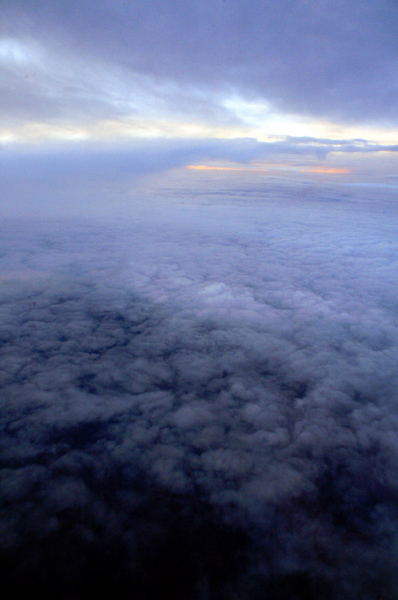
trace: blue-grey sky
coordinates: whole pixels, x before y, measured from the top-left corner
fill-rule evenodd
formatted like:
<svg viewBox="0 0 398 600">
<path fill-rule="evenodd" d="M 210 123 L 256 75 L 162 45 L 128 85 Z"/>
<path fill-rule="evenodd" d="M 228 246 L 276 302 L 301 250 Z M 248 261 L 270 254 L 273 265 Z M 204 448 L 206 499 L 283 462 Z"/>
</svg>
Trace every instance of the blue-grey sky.
<svg viewBox="0 0 398 600">
<path fill-rule="evenodd" d="M 182 157 L 188 140 L 190 148 L 200 146 L 189 159 L 194 161 L 223 160 L 248 161 L 272 157 L 276 152 L 279 163 L 281 149 L 285 150 L 284 162 L 289 163 L 289 138 L 301 138 L 301 153 L 313 158 L 318 137 L 335 151 L 327 158 L 333 165 L 355 171 L 356 164 L 351 151 L 396 151 L 398 120 L 397 96 L 398 66 L 398 6 L 393 0 L 300 0 L 260 1 L 224 0 L 185 2 L 179 0 L 117 1 L 60 0 L 31 2 L 2 0 L 0 25 L 1 112 L 0 139 L 6 152 L 16 143 L 46 145 L 55 141 L 74 151 L 79 142 L 114 144 L 151 138 L 156 147 L 153 169 L 158 169 L 158 139 L 180 139 Z M 270 144 L 265 153 L 261 145 L 248 156 L 236 154 L 236 139 L 245 138 Z M 189 162 L 178 157 L 175 162 L 162 159 L 170 167 L 180 167 Z M 216 144 L 221 151 L 214 155 L 214 140 L 224 140 Z M 341 158 L 340 151 L 351 153 Z"/>
</svg>

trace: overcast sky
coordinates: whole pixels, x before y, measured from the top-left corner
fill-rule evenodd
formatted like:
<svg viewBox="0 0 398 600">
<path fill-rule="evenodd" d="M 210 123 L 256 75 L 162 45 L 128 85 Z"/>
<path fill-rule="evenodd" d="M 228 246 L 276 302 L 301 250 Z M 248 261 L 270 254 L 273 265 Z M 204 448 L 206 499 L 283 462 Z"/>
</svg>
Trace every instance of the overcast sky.
<svg viewBox="0 0 398 600">
<path fill-rule="evenodd" d="M 156 146 L 154 162 L 147 161 L 144 170 L 156 170 L 215 160 L 248 161 L 265 158 L 272 161 L 276 150 L 278 162 L 291 163 L 290 148 L 300 137 L 300 151 L 310 163 L 313 157 L 328 156 L 327 160 L 355 173 L 357 164 L 352 154 L 382 151 L 384 159 L 397 150 L 398 6 L 394 0 L 299 0 L 260 1 L 222 0 L 190 2 L 177 0 L 121 1 L 58 0 L 38 2 L 2 0 L 0 25 L 1 115 L 0 136 L 5 154 L 17 142 L 24 144 L 58 142 L 71 154 L 81 142 L 105 143 L 110 153 L 114 144 L 151 138 Z M 183 138 L 179 154 L 175 143 L 173 158 L 159 160 L 158 138 Z M 251 138 L 252 149 L 249 155 L 236 153 L 236 140 L 240 138 Z M 321 146 L 328 146 L 332 153 L 316 152 L 319 138 Z M 214 151 L 214 139 L 223 141 Z M 255 145 L 255 141 L 269 143 L 267 147 Z M 187 141 L 192 151 L 185 155 Z"/>
</svg>

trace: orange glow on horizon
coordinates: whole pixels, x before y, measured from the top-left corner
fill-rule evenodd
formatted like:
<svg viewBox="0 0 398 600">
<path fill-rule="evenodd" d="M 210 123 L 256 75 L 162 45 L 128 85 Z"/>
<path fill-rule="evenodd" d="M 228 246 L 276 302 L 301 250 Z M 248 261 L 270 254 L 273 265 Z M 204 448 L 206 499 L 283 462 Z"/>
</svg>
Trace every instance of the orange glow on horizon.
<svg viewBox="0 0 398 600">
<path fill-rule="evenodd" d="M 218 166 L 196 165 L 187 165 L 186 168 L 192 170 L 203 170 L 226 171 L 250 171 L 261 170 L 259 169 L 255 169 L 248 167 L 230 167 Z M 267 170 L 265 169 L 261 169 L 262 171 Z"/>
<path fill-rule="evenodd" d="M 328 168 L 324 167 L 308 167 L 310 168 L 301 169 L 300 172 L 305 173 L 309 173 L 330 174 L 347 174 L 351 173 L 351 170 L 346 168 L 340 168 L 332 167 Z"/>
<path fill-rule="evenodd" d="M 273 170 L 279 172 L 284 170 L 310 174 L 333 174 L 342 175 L 351 173 L 352 169 L 344 168 L 332 167 L 312 166 L 300 168 L 294 165 L 285 164 L 265 163 L 258 162 L 243 166 L 236 166 L 208 165 L 204 164 L 194 165 L 188 165 L 184 168 L 191 170 L 200 171 L 219 171 L 223 172 L 227 171 L 253 173 L 267 173 L 272 174 Z"/>
</svg>

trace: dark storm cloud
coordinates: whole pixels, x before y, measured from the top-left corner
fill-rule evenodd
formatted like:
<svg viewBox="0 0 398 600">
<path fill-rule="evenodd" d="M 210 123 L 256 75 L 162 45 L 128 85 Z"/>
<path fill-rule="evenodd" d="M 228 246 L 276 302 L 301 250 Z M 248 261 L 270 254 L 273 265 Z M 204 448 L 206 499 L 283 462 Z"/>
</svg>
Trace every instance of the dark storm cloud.
<svg viewBox="0 0 398 600">
<path fill-rule="evenodd" d="M 3 506 L 1 543 L 5 578 L 20 592 L 35 588 L 47 597 L 95 598 L 100 591 L 145 599 L 156 597 L 246 599 L 334 599 L 394 600 L 396 587 L 398 415 L 396 402 L 398 338 L 396 288 L 397 240 L 391 205 L 379 195 L 379 213 L 365 199 L 353 210 L 347 194 L 336 205 L 321 201 L 326 192 L 319 188 L 310 204 L 295 201 L 296 189 L 274 188 L 271 195 L 280 201 L 220 206 L 178 205 L 138 215 L 130 224 L 108 225 L 3 223 L 1 239 L 1 349 Z"/>
<path fill-rule="evenodd" d="M 348 2 L 341 0 L 296 0 L 243 2 L 239 0 L 200 1 L 195 3 L 180 1 L 117 2 L 104 0 L 96 3 L 75 0 L 67 2 L 16 2 L 3 1 L 2 8 L 4 34 L 9 37 L 41 40 L 55 56 L 79 55 L 81 59 L 126 68 L 132 71 L 202 90 L 204 97 L 203 113 L 227 90 L 248 99 L 266 99 L 277 110 L 356 122 L 370 121 L 397 123 L 397 25 L 398 19 L 397 4 L 391 0 L 352 0 Z M 76 90 L 76 99 L 84 103 L 87 90 L 82 80 L 82 89 Z M 30 91 L 41 82 L 37 81 L 16 84 Z M 14 83 L 8 92 L 18 104 Z M 65 88 L 64 95 L 73 97 L 73 93 Z M 50 93 L 47 101 L 55 100 Z"/>
</svg>

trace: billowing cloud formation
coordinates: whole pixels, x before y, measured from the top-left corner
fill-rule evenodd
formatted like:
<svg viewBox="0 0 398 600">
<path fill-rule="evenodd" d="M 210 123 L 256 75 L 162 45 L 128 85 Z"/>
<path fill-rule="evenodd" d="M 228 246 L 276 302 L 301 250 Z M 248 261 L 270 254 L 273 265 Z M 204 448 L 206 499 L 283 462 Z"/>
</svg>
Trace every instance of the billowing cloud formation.
<svg viewBox="0 0 398 600">
<path fill-rule="evenodd" d="M 286 185 L 255 201 L 241 191 L 234 202 L 226 196 L 212 206 L 174 202 L 167 210 L 137 214 L 131 223 L 109 225 L 3 223 L 1 234 L 1 347 L 3 507 L 1 515 L 3 580 L 13 583 L 15 592 L 39 591 L 42 597 L 93 598 L 104 592 L 123 598 L 272 599 L 394 600 L 397 587 L 397 349 L 397 233 L 390 198 L 378 196 L 377 203 L 333 189 L 334 203 L 318 188 L 310 201 Z"/>
<path fill-rule="evenodd" d="M 11 114 L 35 113 L 38 119 L 41 114 L 104 114 L 112 110 L 113 114 L 138 111 L 148 103 L 157 111 L 162 103 L 172 102 L 175 112 L 193 111 L 203 117 L 210 113 L 220 119 L 229 119 L 222 109 L 224 97 L 232 94 L 247 99 L 263 99 L 276 111 L 358 122 L 397 123 L 397 4 L 391 0 L 317 0 L 293 0 L 244 2 L 237 0 L 187 3 L 182 0 L 131 2 L 101 0 L 95 3 L 80 0 L 44 2 L 2 1 L 3 40 L 0 53 L 6 60 L 4 76 L 3 111 Z"/>
</svg>

